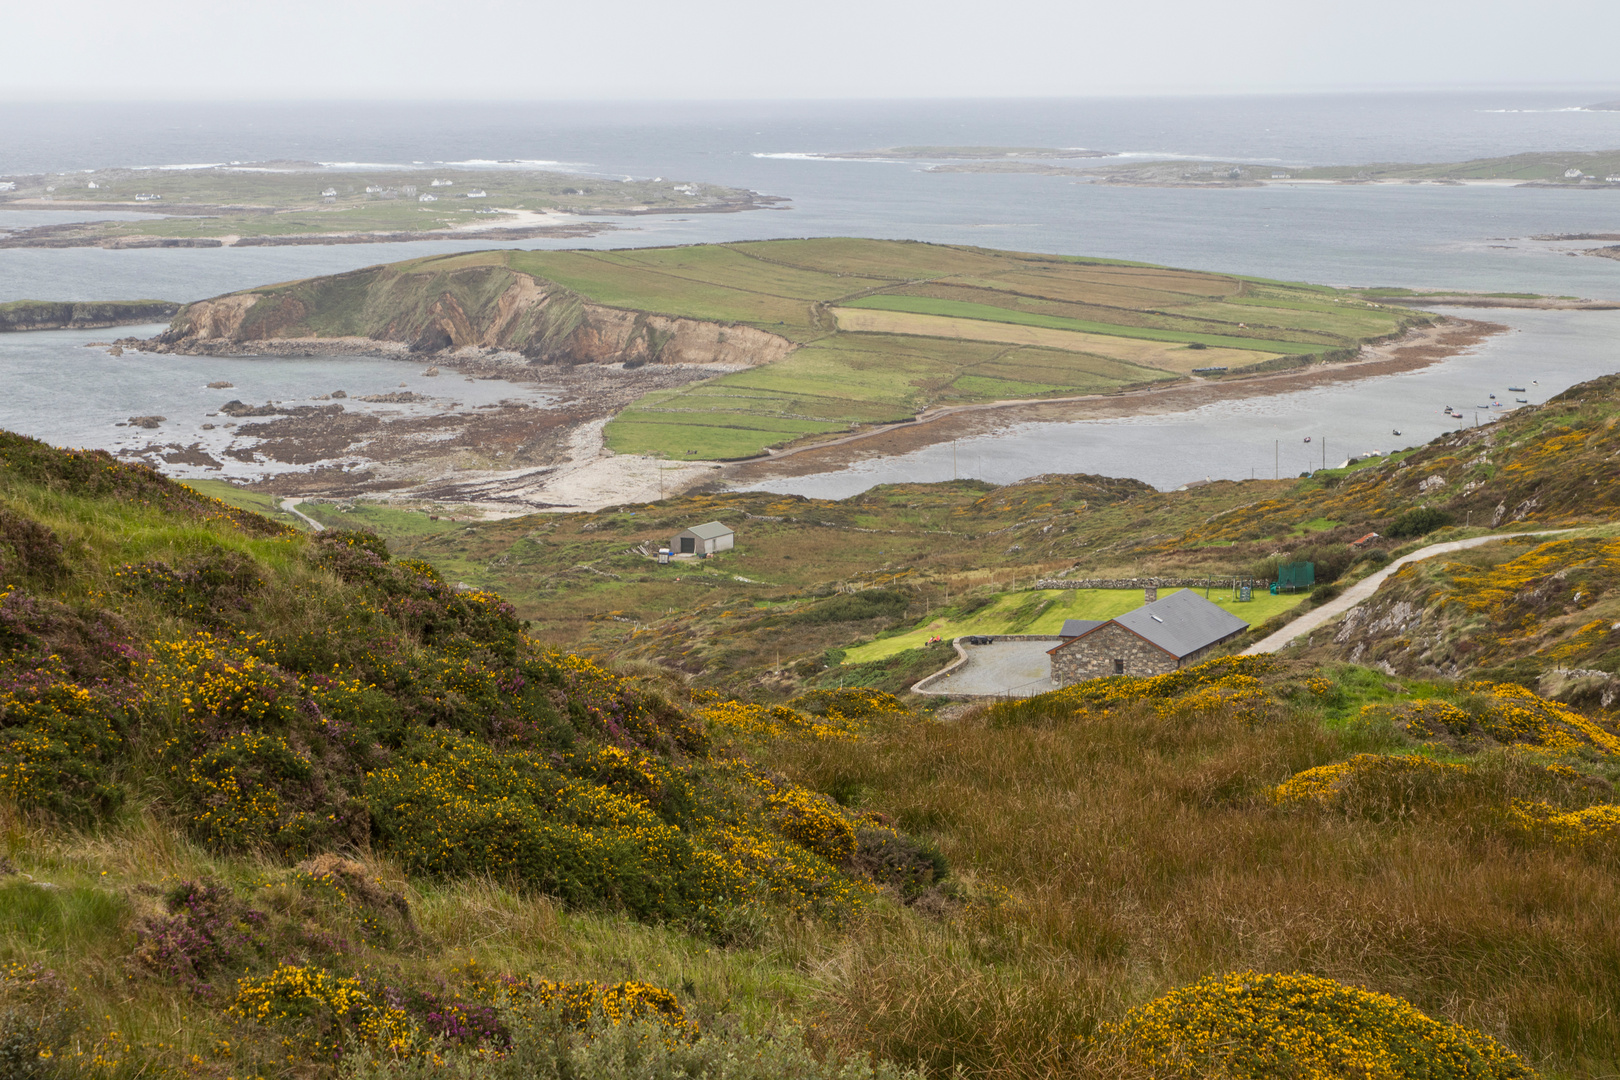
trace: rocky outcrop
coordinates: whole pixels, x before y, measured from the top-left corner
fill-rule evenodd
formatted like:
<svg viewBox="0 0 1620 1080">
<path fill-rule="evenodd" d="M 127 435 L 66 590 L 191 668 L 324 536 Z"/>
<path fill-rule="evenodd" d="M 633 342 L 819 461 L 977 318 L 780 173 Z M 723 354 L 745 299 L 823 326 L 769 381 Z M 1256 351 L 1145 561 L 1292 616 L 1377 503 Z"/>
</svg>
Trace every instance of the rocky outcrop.
<svg viewBox="0 0 1620 1080">
<path fill-rule="evenodd" d="M 151 300 L 129 301 L 65 302 L 22 300 L 0 304 L 0 332 L 63 329 L 91 329 L 158 321 L 172 318 L 182 307 L 177 303 Z"/>
<path fill-rule="evenodd" d="M 442 270 L 429 265 L 421 269 L 380 267 L 201 301 L 183 308 L 166 332 L 144 346 L 153 350 L 192 353 L 364 351 L 444 356 L 470 349 L 493 350 L 535 364 L 694 364 L 744 367 L 777 361 L 796 348 L 793 342 L 755 327 L 620 309 L 593 303 L 559 285 L 498 265 L 475 265 Z"/>
</svg>

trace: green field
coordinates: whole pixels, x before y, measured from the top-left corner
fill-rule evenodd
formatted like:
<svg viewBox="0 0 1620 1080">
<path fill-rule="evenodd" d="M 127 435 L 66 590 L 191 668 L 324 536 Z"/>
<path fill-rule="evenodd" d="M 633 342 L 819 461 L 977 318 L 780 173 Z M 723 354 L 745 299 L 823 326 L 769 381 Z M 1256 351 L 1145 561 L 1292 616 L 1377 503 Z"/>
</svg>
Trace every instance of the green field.
<svg viewBox="0 0 1620 1080">
<path fill-rule="evenodd" d="M 1203 344 L 1208 346 L 1270 352 L 1293 353 L 1320 352 L 1336 346 L 1326 342 L 1279 341 L 1095 322 L 1029 312 L 994 305 L 906 295 L 880 295 L 850 301 L 849 306 L 1019 324 L 1129 338 Z"/>
<path fill-rule="evenodd" d="M 597 302 L 624 308 L 750 324 L 803 345 L 785 360 L 674 391 L 655 391 L 622 413 L 606 429 L 613 450 L 680 458 L 723 459 L 750 456 L 801 438 L 907 419 L 933 406 L 1102 393 L 1176 378 L 1176 372 L 1050 344 L 1024 345 L 897 334 L 838 331 L 836 310 L 852 308 L 941 315 L 1099 335 L 1124 342 L 1159 341 L 1221 350 L 1209 363 L 1238 369 L 1283 355 L 1316 355 L 1401 331 L 1415 316 L 1401 309 L 1370 304 L 1359 294 L 1221 275 L 1008 252 L 897 242 L 829 239 L 607 252 L 520 252 L 509 255 L 508 266 L 561 284 Z"/>
<path fill-rule="evenodd" d="M 336 276 L 251 290 L 261 298 L 241 324 L 253 336 L 369 336 L 411 342 L 448 297 L 468 317 L 465 344 L 494 345 L 549 362 L 576 363 L 568 343 L 579 333 L 594 342 L 586 302 L 615 309 L 757 328 L 796 346 L 785 358 L 673 390 L 653 391 L 621 412 L 605 430 L 614 451 L 700 461 L 745 458 L 804 439 L 905 420 L 940 406 L 1111 393 L 1184 377 L 1200 366 L 1238 372 L 1289 357 L 1340 354 L 1432 318 L 1342 290 L 1135 264 L 912 242 L 831 238 L 606 251 L 490 251 L 425 258 Z M 522 273 L 542 284 L 516 318 L 505 304 Z M 666 339 L 636 361 L 658 360 Z M 652 342 L 650 324 L 642 320 L 639 342 Z"/>
<path fill-rule="evenodd" d="M 1071 590 L 1033 590 L 1000 594 L 992 604 L 964 617 L 936 618 L 901 634 L 883 637 L 846 650 L 843 663 L 853 665 L 879 660 L 923 645 L 935 635 L 948 640 L 961 635 L 1057 634 L 1066 619 L 1110 619 L 1143 606 L 1143 592 L 1137 589 L 1075 589 Z M 1208 600 L 1257 627 L 1278 613 L 1292 609 L 1306 598 L 1304 593 L 1277 595 L 1257 591 L 1249 603 L 1239 603 L 1230 587 L 1210 589 Z M 1161 598 L 1181 590 L 1167 589 L 1160 592 Z"/>
</svg>

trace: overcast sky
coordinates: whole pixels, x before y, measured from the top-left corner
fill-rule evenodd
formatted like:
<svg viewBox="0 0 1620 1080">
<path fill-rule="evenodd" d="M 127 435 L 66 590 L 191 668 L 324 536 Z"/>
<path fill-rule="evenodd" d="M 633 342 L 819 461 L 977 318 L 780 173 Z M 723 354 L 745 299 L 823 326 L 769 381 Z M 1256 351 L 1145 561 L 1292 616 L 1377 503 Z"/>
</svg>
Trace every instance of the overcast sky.
<svg viewBox="0 0 1620 1080">
<path fill-rule="evenodd" d="M 388 0 L 264 0 L 253 4 L 216 0 L 8 0 L 0 17 L 0 100 L 206 98 L 215 100 L 312 98 L 535 99 L 969 97 L 1620 84 L 1620 0 L 1222 0 L 824 0 L 784 3 L 732 0 Z"/>
</svg>

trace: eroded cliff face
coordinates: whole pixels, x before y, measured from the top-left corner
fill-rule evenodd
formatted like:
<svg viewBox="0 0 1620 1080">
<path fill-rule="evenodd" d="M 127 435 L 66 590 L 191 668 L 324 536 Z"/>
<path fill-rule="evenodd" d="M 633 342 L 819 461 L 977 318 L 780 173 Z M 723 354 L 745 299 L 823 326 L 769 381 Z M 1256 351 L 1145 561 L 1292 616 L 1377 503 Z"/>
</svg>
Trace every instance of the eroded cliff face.
<svg viewBox="0 0 1620 1080">
<path fill-rule="evenodd" d="M 757 328 L 611 308 L 595 304 L 560 286 L 501 266 L 474 266 L 446 272 L 399 273 L 385 267 L 304 282 L 272 290 L 234 294 L 190 304 L 177 315 L 169 330 L 149 344 L 157 350 L 191 353 L 300 352 L 321 348 L 438 354 L 473 346 L 519 354 L 536 364 L 696 364 L 744 367 L 777 361 L 796 348 L 792 342 Z"/>
</svg>

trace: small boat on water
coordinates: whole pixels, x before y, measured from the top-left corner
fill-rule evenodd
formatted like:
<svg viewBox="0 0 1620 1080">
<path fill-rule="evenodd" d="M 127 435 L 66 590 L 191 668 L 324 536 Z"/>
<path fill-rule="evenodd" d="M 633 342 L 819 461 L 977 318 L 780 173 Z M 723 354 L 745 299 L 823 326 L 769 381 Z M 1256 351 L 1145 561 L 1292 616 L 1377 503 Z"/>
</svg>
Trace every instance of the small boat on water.
<svg viewBox="0 0 1620 1080">
<path fill-rule="evenodd" d="M 1312 436 L 1304 436 L 1303 442 L 1308 444 L 1312 442 Z"/>
<path fill-rule="evenodd" d="M 1528 403 L 1526 398 L 1515 398 L 1516 403 Z"/>
<path fill-rule="evenodd" d="M 1398 429 L 1392 429 L 1392 435 L 1399 436 L 1403 433 Z"/>
<path fill-rule="evenodd" d="M 1507 388 L 1509 392 L 1520 393 L 1525 392 L 1525 388 L 1521 386 L 1517 387 L 1511 386 Z"/>
</svg>

